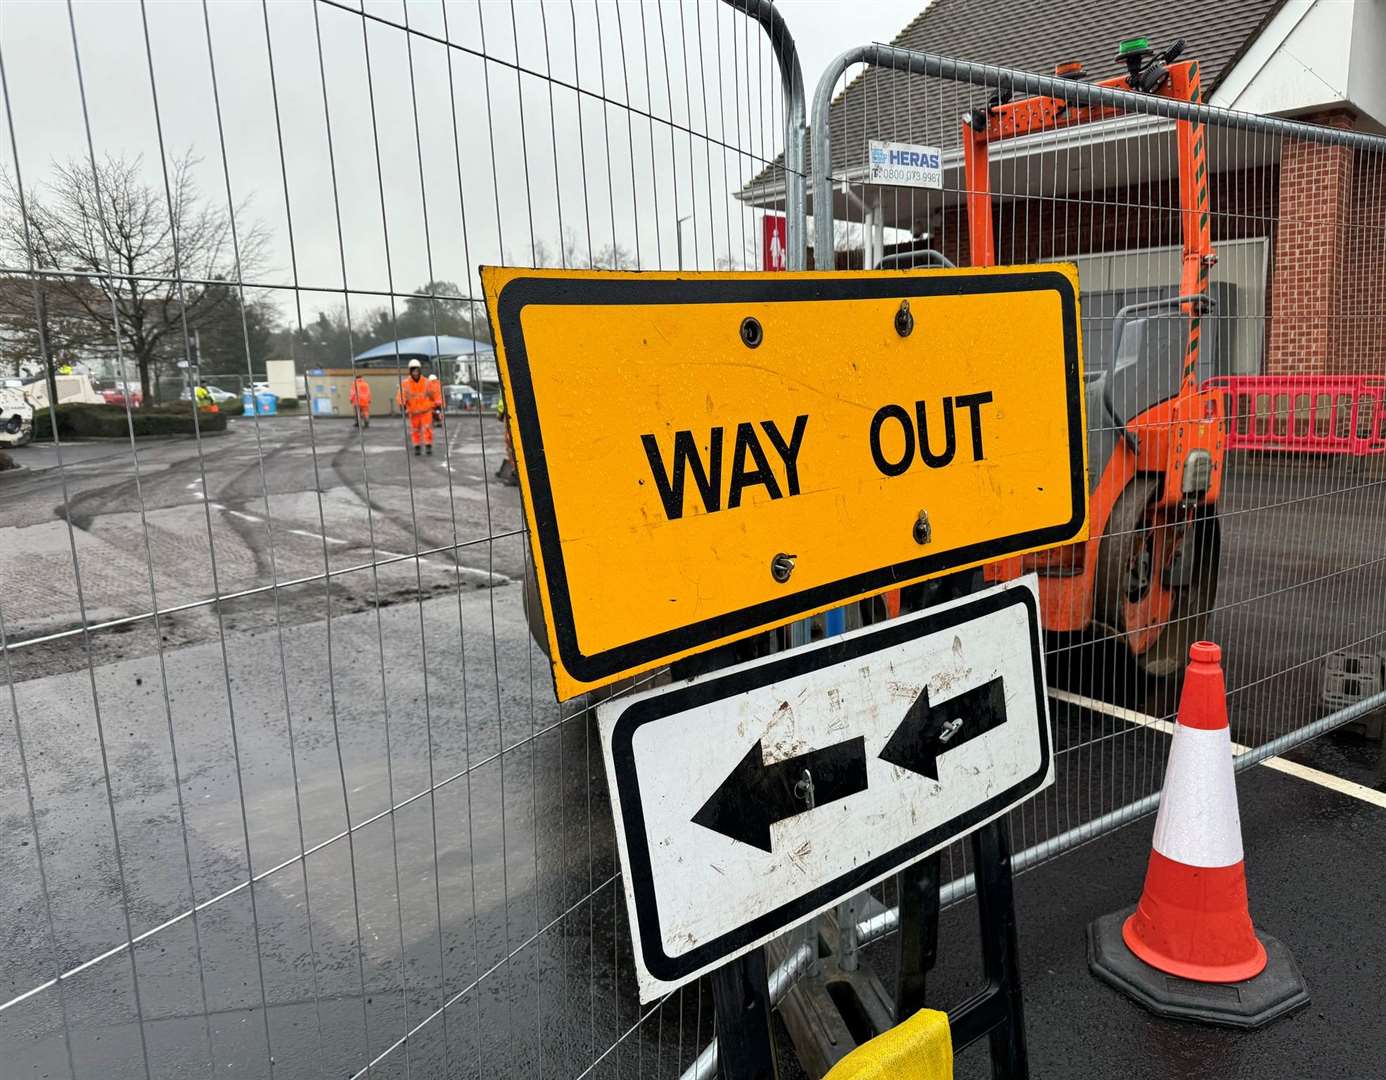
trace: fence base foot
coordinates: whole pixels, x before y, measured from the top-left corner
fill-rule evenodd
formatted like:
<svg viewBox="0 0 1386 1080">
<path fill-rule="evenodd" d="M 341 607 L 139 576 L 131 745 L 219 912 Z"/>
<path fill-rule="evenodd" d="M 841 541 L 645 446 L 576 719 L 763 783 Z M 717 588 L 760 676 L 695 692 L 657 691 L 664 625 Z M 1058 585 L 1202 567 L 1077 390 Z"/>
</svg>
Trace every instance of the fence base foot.
<svg viewBox="0 0 1386 1080">
<path fill-rule="evenodd" d="M 1122 939 L 1122 926 L 1134 907 L 1095 919 L 1087 928 L 1089 966 L 1092 973 L 1156 1015 L 1217 1025 L 1250 1028 L 1260 1027 L 1309 1003 L 1310 997 L 1304 980 L 1288 948 L 1277 939 L 1258 931 L 1257 936 L 1267 951 L 1267 966 L 1259 976 L 1242 982 L 1223 984 L 1200 983 L 1169 975 L 1144 963 L 1131 952 Z"/>
<path fill-rule="evenodd" d="M 831 912 L 815 920 L 815 935 L 822 945 L 818 970 L 802 976 L 778 1007 L 801 1067 L 811 1077 L 823 1076 L 843 1057 L 861 1043 L 894 1026 L 892 999 L 882 982 L 867 963 L 846 971 L 837 962 L 839 949 L 836 920 Z M 799 944 L 797 933 L 767 945 L 772 961 L 777 962 Z M 868 917 L 884 909 L 870 894 L 865 895 L 859 916 Z"/>
</svg>

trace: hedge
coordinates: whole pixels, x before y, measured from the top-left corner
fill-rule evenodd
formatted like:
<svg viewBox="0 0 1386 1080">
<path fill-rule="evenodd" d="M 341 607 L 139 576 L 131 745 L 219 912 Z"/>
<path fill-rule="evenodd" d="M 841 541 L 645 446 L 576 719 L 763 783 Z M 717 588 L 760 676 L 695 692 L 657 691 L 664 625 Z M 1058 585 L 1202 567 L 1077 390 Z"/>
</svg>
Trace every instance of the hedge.
<svg viewBox="0 0 1386 1080">
<path fill-rule="evenodd" d="M 193 434 L 195 430 L 191 408 L 186 404 L 135 409 L 131 411 L 129 423 L 124 405 L 69 403 L 58 406 L 58 431 L 63 438 L 128 437 L 132 423 L 135 436 L 149 436 Z M 198 428 L 204 433 L 224 431 L 226 426 L 226 413 L 202 413 L 198 418 Z M 37 410 L 34 417 L 34 439 L 52 439 L 49 409 Z"/>
</svg>

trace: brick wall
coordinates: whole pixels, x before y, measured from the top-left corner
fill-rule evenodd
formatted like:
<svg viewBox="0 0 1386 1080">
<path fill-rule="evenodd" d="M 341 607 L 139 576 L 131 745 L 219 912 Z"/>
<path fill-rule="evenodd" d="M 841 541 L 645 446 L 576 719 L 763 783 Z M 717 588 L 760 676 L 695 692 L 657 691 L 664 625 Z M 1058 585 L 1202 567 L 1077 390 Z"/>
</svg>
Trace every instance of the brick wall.
<svg viewBox="0 0 1386 1080">
<path fill-rule="evenodd" d="M 1343 365 L 1343 296 L 1347 230 L 1353 185 L 1353 151 L 1342 147 L 1296 139 L 1285 139 L 1281 151 L 1278 217 L 1272 250 L 1271 295 L 1272 316 L 1269 329 L 1266 371 L 1271 374 L 1338 373 Z M 1317 122 L 1348 126 L 1348 117 L 1341 113 L 1316 118 Z"/>
<path fill-rule="evenodd" d="M 1386 374 L 1386 154 L 1358 153 L 1354 163 L 1348 219 L 1342 229 L 1346 241 L 1341 278 L 1342 309 L 1338 316 L 1339 332 L 1336 343 L 1338 370 L 1351 373 Z"/>
</svg>

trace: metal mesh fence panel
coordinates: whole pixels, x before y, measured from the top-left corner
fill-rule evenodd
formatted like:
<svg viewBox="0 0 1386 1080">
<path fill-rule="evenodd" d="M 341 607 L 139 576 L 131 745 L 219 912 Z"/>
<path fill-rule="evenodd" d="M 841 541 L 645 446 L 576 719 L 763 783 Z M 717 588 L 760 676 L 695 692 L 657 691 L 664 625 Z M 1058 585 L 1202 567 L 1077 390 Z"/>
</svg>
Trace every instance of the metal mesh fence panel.
<svg viewBox="0 0 1386 1080">
<path fill-rule="evenodd" d="M 711 1037 L 712 1006 L 697 986 L 643 1010 L 637 1000 L 604 778 L 590 709 L 556 705 L 546 661 L 527 627 L 524 583 L 532 568 L 497 411 L 499 383 L 475 270 L 483 264 L 662 269 L 752 269 L 761 265 L 761 215 L 740 193 L 781 151 L 803 104 L 792 42 L 768 4 L 708 0 L 383 3 L 15 5 L 0 13 L 0 67 L 5 109 L 1 293 L 5 369 L 39 410 L 11 431 L 31 468 L 5 478 L 0 564 L 0 644 L 4 659 L 3 802 L 5 943 L 0 991 L 0 1056 L 9 1072 L 64 1077 L 648 1076 L 679 1073 Z M 408 430 L 396 394 L 414 357 L 443 387 L 437 419 Z"/>
<path fill-rule="evenodd" d="M 1386 567 L 1378 522 L 1386 509 L 1380 339 L 1386 320 L 1386 139 L 1357 132 L 1342 112 L 1293 123 L 1207 106 L 1196 57 L 1169 58 L 1169 79 L 1156 97 L 876 45 L 848 52 L 819 84 L 813 116 L 813 259 L 818 267 L 855 268 L 1074 262 L 1080 271 L 1092 541 L 1023 560 L 1010 571 L 1038 572 L 1046 626 L 1057 783 L 1011 817 L 1018 866 L 1030 866 L 1155 809 L 1177 702 L 1177 678 L 1191 640 L 1206 637 L 1223 645 L 1231 728 L 1246 767 L 1380 707 Z M 940 155 L 938 176 L 929 187 L 879 180 L 891 144 Z M 1182 472 L 1194 419 L 1205 420 L 1214 482 Z M 950 853 L 955 899 L 969 888 L 961 846 Z M 894 928 L 893 911 L 861 926 L 867 939 Z M 774 169 L 758 179 L 773 191 Z M 979 141 L 987 156 L 968 162 Z"/>
<path fill-rule="evenodd" d="M 1177 707 L 1178 677 L 1191 642 L 1205 637 L 1222 645 L 1237 768 L 1263 763 L 1381 709 L 1386 637 L 1386 551 L 1379 526 L 1386 503 L 1382 333 L 1386 326 L 1386 139 L 1357 131 L 1344 111 L 1290 122 L 1209 106 L 1196 56 L 1155 57 L 1167 74 L 1151 94 L 1092 84 L 1122 69 L 1057 78 L 874 44 L 845 52 L 818 83 L 811 119 L 810 266 L 851 270 L 1073 262 L 1079 267 L 1092 540 L 993 568 L 990 578 L 1037 572 L 1045 621 L 1056 783 L 1009 816 L 1016 869 L 1028 869 L 1156 810 Z M 859 918 L 855 940 L 864 945 L 896 930 L 895 888 L 889 883 L 837 918 Z M 944 903 L 963 900 L 974 888 L 966 844 L 954 844 L 943 857 Z M 751 189 L 771 197 L 780 190 L 780 167 L 771 166 Z M 715 1075 L 715 1044 L 685 1077 Z M 1190 477 L 1184 467 L 1202 447 L 1210 474 Z M 802 967 L 790 956 L 776 974 L 786 982 Z"/>
<path fill-rule="evenodd" d="M 25 472 L 0 478 L 0 643 L 5 675 L 0 834 L 9 853 L 0 1027 L 2 1060 L 52 1076 L 634 1076 L 712 1073 L 712 1002 L 700 984 L 644 1008 L 637 1000 L 609 806 L 589 700 L 557 706 L 525 598 L 532 565 L 497 411 L 499 382 L 475 272 L 480 264 L 647 269 L 759 269 L 763 215 L 787 210 L 787 266 L 803 264 L 802 94 L 787 32 L 766 4 L 709 0 L 378 3 L 7 6 L 0 14 L 0 83 L 6 113 L 0 217 L 0 362 L 0 443 L 32 441 Z M 1136 95 L 894 49 L 862 49 L 821 84 L 813 225 L 820 269 L 1076 262 L 1082 287 L 1093 540 L 998 570 L 1040 574 L 1058 781 L 1010 819 L 1017 866 L 1031 866 L 1155 808 L 1187 641 L 1206 635 L 1224 647 L 1232 728 L 1245 767 L 1365 715 L 1385 699 L 1386 142 L 1351 130 L 1344 114 L 1293 124 L 1208 107 L 1186 56 L 1181 96 Z M 439 378 L 443 409 L 411 431 L 395 395 L 413 357 Z M 937 183 L 913 187 L 872 173 L 872 147 L 939 154 Z M 845 914 L 869 941 L 894 927 L 891 887 Z M 946 854 L 947 900 L 969 890 L 968 859 L 960 845 Z M 771 977 L 778 998 L 809 960 L 799 947 Z M 786 642 L 841 629 L 826 619 L 796 625 Z"/>
</svg>

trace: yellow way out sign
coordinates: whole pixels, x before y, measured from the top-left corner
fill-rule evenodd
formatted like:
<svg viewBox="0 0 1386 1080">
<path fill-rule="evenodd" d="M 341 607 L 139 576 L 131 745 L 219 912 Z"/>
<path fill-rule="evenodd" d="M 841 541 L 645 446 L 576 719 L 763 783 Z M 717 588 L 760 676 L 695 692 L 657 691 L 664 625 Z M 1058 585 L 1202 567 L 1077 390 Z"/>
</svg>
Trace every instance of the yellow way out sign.
<svg viewBox="0 0 1386 1080">
<path fill-rule="evenodd" d="M 483 278 L 501 368 L 559 699 L 843 603 L 949 571 L 1087 536 L 1084 421 L 1076 268 L 1062 263 L 1016 268 L 864 273 L 677 274 L 485 268 Z"/>
</svg>

